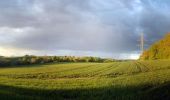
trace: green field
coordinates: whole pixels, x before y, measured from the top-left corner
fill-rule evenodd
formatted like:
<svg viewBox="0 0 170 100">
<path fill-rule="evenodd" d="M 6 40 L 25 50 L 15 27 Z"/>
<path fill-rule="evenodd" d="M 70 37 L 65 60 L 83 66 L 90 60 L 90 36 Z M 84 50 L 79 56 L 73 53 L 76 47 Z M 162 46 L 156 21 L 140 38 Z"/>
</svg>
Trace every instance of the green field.
<svg viewBox="0 0 170 100">
<path fill-rule="evenodd" d="M 65 63 L 61 64 L 53 63 L 55 64 L 36 65 L 20 66 L 12 67 L 0 68 L 0 99 L 13 99 L 20 100 L 18 99 L 30 100 L 34 99 L 43 100 L 53 99 L 58 100 L 102 100 L 162 100 L 170 100 L 170 60 L 160 60 L 158 61 L 131 61 L 123 62 L 101 63 Z"/>
</svg>

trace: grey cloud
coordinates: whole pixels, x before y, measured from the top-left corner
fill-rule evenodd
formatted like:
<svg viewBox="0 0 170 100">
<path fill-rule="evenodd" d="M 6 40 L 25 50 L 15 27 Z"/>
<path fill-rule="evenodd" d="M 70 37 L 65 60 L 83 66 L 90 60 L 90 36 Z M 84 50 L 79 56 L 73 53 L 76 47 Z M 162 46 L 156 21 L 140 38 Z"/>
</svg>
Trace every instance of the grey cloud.
<svg viewBox="0 0 170 100">
<path fill-rule="evenodd" d="M 147 42 L 148 42 L 148 45 L 152 44 L 155 41 L 159 39 L 165 35 L 166 33 L 170 31 L 169 26 L 170 28 L 170 22 L 169 18 L 170 14 L 168 11 L 167 13 L 167 9 L 169 10 L 170 8 L 167 8 L 168 5 L 170 5 L 170 2 L 166 4 L 167 0 L 163 1 L 165 2 L 160 2 L 161 1 L 157 0 L 158 2 L 157 2 L 154 0 L 142 0 L 143 2 L 143 7 L 144 5 L 142 12 L 141 10 L 140 19 L 140 25 L 139 25 L 145 34 Z"/>
<path fill-rule="evenodd" d="M 99 0 L 50 0 L 3 0 L 0 4 L 0 27 L 16 28 L 23 29 L 22 34 L 16 35 L 13 39 L 14 41 L 10 42 L 6 42 L 0 43 L 2 45 L 8 45 L 13 47 L 22 48 L 27 48 L 35 50 L 73 50 L 90 51 L 94 52 L 99 51 L 99 52 L 118 53 L 116 54 L 139 52 L 139 46 L 137 46 L 139 43 L 139 37 L 141 32 L 145 33 L 145 37 L 148 45 L 161 38 L 166 32 L 170 31 L 169 26 L 170 28 L 169 13 L 165 11 L 167 11 L 170 4 L 167 0 L 161 2 L 158 0 L 118 0 L 120 1 L 110 0 L 107 1 Z M 30 28 L 30 30 L 24 31 L 24 28 Z"/>
</svg>

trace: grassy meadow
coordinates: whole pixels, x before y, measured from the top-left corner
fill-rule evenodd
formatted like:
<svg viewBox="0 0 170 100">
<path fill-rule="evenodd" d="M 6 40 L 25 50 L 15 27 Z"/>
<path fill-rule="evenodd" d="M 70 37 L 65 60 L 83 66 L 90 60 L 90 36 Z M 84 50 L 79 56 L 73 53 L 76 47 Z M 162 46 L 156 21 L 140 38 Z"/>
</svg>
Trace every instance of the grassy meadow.
<svg viewBox="0 0 170 100">
<path fill-rule="evenodd" d="M 126 61 L 122 62 L 100 63 L 58 63 L 39 65 L 29 65 L 8 67 L 0 68 L 0 98 L 3 99 L 30 100 L 90 100 L 148 100 L 170 100 L 170 60 L 158 60 L 156 61 Z"/>
</svg>

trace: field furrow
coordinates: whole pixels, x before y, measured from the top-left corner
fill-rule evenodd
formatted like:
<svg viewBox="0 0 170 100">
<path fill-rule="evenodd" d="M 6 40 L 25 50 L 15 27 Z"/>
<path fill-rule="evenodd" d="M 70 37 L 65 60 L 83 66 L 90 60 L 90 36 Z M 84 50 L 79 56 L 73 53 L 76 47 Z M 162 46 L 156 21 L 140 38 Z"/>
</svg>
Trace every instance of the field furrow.
<svg viewBox="0 0 170 100">
<path fill-rule="evenodd" d="M 84 98 L 83 100 L 87 100 L 87 97 L 91 97 L 91 100 L 103 100 L 106 98 L 110 100 L 114 99 L 115 100 L 139 100 L 144 97 L 149 96 L 148 94 L 151 93 L 151 95 L 158 96 L 152 93 L 159 93 L 160 90 L 162 94 L 170 93 L 167 89 L 170 85 L 170 62 L 162 60 L 157 62 L 151 61 L 126 61 L 122 62 L 102 63 L 70 63 L 60 64 L 38 65 L 34 65 L 29 67 L 27 66 L 8 68 L 0 68 L 0 95 L 8 95 L 9 97 L 12 95 L 17 95 L 20 97 L 29 98 L 34 97 L 34 99 L 37 98 L 40 100 L 45 99 L 56 100 L 78 100 Z"/>
</svg>

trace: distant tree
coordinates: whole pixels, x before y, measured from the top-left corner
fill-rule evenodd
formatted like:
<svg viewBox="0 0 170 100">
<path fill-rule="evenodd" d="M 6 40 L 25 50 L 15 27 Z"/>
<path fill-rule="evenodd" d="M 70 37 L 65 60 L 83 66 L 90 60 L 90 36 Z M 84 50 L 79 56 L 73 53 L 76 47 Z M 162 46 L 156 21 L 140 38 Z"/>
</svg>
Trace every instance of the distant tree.
<svg viewBox="0 0 170 100">
<path fill-rule="evenodd" d="M 32 64 L 34 64 L 38 63 L 38 61 L 36 57 L 32 57 L 30 60 L 31 65 Z"/>
<path fill-rule="evenodd" d="M 103 62 L 108 59 L 102 59 L 98 57 L 83 57 L 67 56 L 38 56 L 30 55 L 26 55 L 22 57 L 10 57 L 6 58 L 4 57 L 0 57 L 0 66 L 20 65 L 36 64 L 41 64 L 53 62 Z M 114 60 L 109 59 L 109 63 L 110 62 Z"/>
</svg>

